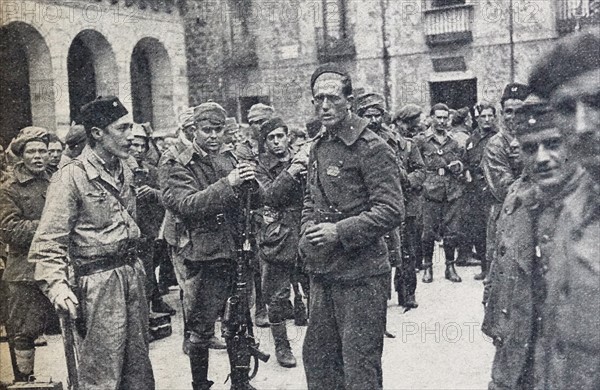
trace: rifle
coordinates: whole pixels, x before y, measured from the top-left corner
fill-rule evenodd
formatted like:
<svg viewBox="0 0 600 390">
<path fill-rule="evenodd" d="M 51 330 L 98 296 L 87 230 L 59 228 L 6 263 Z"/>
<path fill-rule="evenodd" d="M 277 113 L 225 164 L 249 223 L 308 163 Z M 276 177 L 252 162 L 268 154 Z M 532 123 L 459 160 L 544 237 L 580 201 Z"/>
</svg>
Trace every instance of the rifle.
<svg viewBox="0 0 600 390">
<path fill-rule="evenodd" d="M 256 375 L 260 361 L 267 362 L 270 356 L 259 350 L 259 345 L 254 337 L 253 328 L 248 301 L 247 281 L 249 277 L 248 272 L 250 259 L 252 255 L 251 234 L 251 201 L 252 193 L 250 189 L 242 187 L 243 194 L 240 198 L 240 208 L 244 214 L 241 243 L 238 247 L 238 255 L 236 259 L 236 269 L 234 290 L 232 296 L 228 298 L 223 317 L 222 335 L 226 341 L 231 370 L 229 377 L 231 381 L 231 390 L 256 390 L 249 383 Z M 254 359 L 254 368 L 250 374 L 250 361 Z"/>
<path fill-rule="evenodd" d="M 73 323 L 68 313 L 59 313 L 60 324 L 62 333 L 68 376 L 68 390 L 79 390 L 78 374 L 77 351 Z"/>
</svg>

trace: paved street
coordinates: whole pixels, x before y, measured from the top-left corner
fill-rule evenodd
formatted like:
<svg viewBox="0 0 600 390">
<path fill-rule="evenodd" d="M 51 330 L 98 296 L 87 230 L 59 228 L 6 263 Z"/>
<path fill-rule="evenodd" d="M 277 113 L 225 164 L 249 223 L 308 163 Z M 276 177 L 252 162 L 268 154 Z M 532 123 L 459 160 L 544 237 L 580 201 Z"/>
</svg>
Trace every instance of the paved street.
<svg viewBox="0 0 600 390">
<path fill-rule="evenodd" d="M 434 283 L 426 285 L 419 282 L 417 293 L 419 308 L 402 314 L 394 299 L 389 301 L 388 330 L 398 336 L 394 339 L 385 339 L 384 362 L 384 388 L 389 390 L 404 389 L 486 389 L 493 355 L 493 346 L 481 333 L 480 328 L 483 312 L 481 302 L 482 284 L 473 280 L 473 275 L 478 271 L 478 267 L 461 267 L 457 269 L 464 281 L 460 284 L 452 284 L 443 278 L 443 258 L 437 257 L 434 272 Z M 191 379 L 188 360 L 181 351 L 182 320 L 178 309 L 178 315 L 173 320 L 173 336 L 151 344 L 151 356 L 158 389 L 190 389 Z M 292 347 L 300 364 L 296 368 L 286 369 L 279 366 L 275 360 L 273 343 L 269 329 L 257 328 L 256 332 L 263 349 L 272 355 L 271 360 L 261 366 L 258 374 L 252 383 L 260 390 L 301 389 L 306 388 L 301 356 L 301 348 L 306 328 L 295 327 L 291 320 L 288 326 Z M 41 377 L 65 381 L 66 373 L 60 336 L 51 336 L 49 340 L 49 346 L 37 349 L 37 374 Z M 228 384 L 224 384 L 229 368 L 226 351 L 211 351 L 209 377 L 216 382 L 214 389 L 229 389 Z M 1 371 L 1 380 L 5 382 L 11 379 L 7 344 L 2 342 L 0 355 Z M 179 309 L 178 291 L 172 290 L 166 299 Z"/>
</svg>

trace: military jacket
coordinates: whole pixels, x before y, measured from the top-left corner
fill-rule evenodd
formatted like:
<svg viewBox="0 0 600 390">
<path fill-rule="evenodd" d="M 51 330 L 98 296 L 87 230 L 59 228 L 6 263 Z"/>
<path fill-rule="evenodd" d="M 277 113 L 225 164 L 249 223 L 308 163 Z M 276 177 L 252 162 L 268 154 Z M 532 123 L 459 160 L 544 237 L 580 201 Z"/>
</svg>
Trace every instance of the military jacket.
<svg viewBox="0 0 600 390">
<path fill-rule="evenodd" d="M 512 137 L 503 131 L 492 136 L 484 149 L 481 166 L 488 187 L 496 202 L 502 203 L 506 196 L 509 186 L 520 176 L 520 171 L 513 160 L 510 156 L 510 152 Z"/>
<path fill-rule="evenodd" d="M 41 176 L 33 176 L 22 163 L 18 163 L 9 177 L 0 188 L 0 241 L 8 245 L 7 262 L 2 279 L 9 282 L 22 281 L 33 281 L 35 266 L 27 261 L 27 257 L 32 240 L 39 223 L 46 199 L 46 193 L 49 183 L 49 176 L 45 174 Z"/>
<path fill-rule="evenodd" d="M 236 158 L 230 152 L 209 155 L 194 144 L 182 150 L 178 156 L 168 157 L 160 164 L 161 176 L 165 181 L 162 191 L 164 205 L 176 217 L 174 245 L 180 255 L 189 261 L 209 261 L 221 259 L 234 259 L 238 245 L 240 213 L 243 200 L 239 192 L 230 185 L 227 176 L 237 164 Z M 257 191 L 253 201 L 254 206 L 258 204 L 260 199 L 260 191 Z"/>
<path fill-rule="evenodd" d="M 460 175 L 452 174 L 448 168 L 449 164 L 454 161 L 459 161 L 463 165 L 464 155 L 464 151 L 459 145 L 457 141 L 449 133 L 443 144 L 439 143 L 431 129 L 425 133 L 418 135 L 415 139 L 422 155 L 425 167 L 425 179 L 423 183 L 424 197 L 431 200 L 441 202 L 447 200 L 454 200 L 462 196 L 464 189 L 464 184 Z"/>
<path fill-rule="evenodd" d="M 342 130 L 336 135 L 324 133 L 313 143 L 310 153 L 306 195 L 302 217 L 302 231 L 312 224 L 326 222 L 335 223 L 340 242 L 320 250 L 303 239 L 300 243 L 300 250 L 305 256 L 307 272 L 333 279 L 352 280 L 387 273 L 391 269 L 383 236 L 401 224 L 404 216 L 404 208 L 398 168 L 393 151 L 380 137 L 366 127 L 368 122 L 353 115 L 347 118 Z"/>
<path fill-rule="evenodd" d="M 135 191 L 132 172 L 124 161 L 119 160 L 118 177 L 111 175 L 100 158 L 88 145 L 78 157 L 74 159 L 53 175 L 47 194 L 47 201 L 29 252 L 29 261 L 36 262 L 35 279 L 43 282 L 43 286 L 51 301 L 67 284 L 67 258 L 83 263 L 90 262 L 99 257 L 119 256 L 140 238 L 140 231 L 135 221 L 136 209 Z"/>
</svg>

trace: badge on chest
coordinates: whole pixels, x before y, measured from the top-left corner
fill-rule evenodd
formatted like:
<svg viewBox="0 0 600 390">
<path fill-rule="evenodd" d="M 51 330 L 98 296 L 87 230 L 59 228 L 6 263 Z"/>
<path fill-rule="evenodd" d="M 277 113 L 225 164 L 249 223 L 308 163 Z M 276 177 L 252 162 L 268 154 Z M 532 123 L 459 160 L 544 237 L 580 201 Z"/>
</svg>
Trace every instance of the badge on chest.
<svg viewBox="0 0 600 390">
<path fill-rule="evenodd" d="M 338 164 L 339 165 L 331 165 L 327 167 L 326 173 L 328 176 L 335 177 L 339 177 L 341 170 L 341 166 L 343 165 L 343 161 L 339 161 Z"/>
</svg>

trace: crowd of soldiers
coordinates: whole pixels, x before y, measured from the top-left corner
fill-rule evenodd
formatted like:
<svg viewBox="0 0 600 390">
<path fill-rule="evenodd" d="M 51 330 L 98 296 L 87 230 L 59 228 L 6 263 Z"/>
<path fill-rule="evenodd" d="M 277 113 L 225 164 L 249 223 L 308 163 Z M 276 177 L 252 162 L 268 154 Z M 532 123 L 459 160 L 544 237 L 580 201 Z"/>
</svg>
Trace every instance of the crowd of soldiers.
<svg viewBox="0 0 600 390">
<path fill-rule="evenodd" d="M 0 200 L 0 239 L 5 248 L 2 282 L 6 292 L 6 324 L 16 381 L 26 381 L 34 372 L 35 340 L 52 327 L 54 309 L 76 321 L 79 344 L 79 383 L 83 389 L 154 389 L 155 383 L 149 355 L 148 313 L 176 313 L 162 298 L 174 275 L 181 291 L 185 333 L 182 350 L 189 357 L 194 390 L 207 389 L 214 383 L 208 379 L 209 348 L 228 348 L 214 332 L 232 287 L 239 248 L 240 219 L 249 218 L 239 201 L 247 194 L 253 230 L 251 275 L 246 276 L 253 290 L 254 324 L 271 328 L 278 364 L 290 368 L 297 364 L 287 336 L 286 319 L 307 327 L 302 356 L 309 389 L 383 389 L 382 358 L 385 331 L 387 304 L 393 284 L 400 307 L 415 310 L 418 272 L 423 283 L 433 283 L 433 249 L 440 244 L 445 257 L 445 278 L 454 283 L 462 282 L 456 267 L 478 261 L 482 272 L 474 277 L 483 281 L 485 316 L 482 329 L 497 346 L 489 389 L 600 389 L 599 261 L 600 211 L 598 200 L 600 189 L 600 37 L 595 30 L 566 38 L 534 66 L 527 84 L 507 84 L 500 101 L 453 109 L 438 101 L 427 113 L 412 103 L 392 112 L 381 95 L 372 90 L 354 97 L 351 76 L 337 63 L 318 66 L 309 83 L 316 114 L 302 130 L 290 128 L 271 106 L 258 103 L 248 111 L 248 127 L 239 126 L 218 103 L 209 101 L 181 112 L 177 138 L 155 138 L 148 124 L 133 124 L 118 97 L 100 97 L 82 107 L 80 124 L 72 126 L 65 143 L 41 127 L 24 127 L 8 148 L 11 162 L 2 160 Z M 156 279 L 156 266 L 160 266 L 160 284 Z"/>
</svg>

